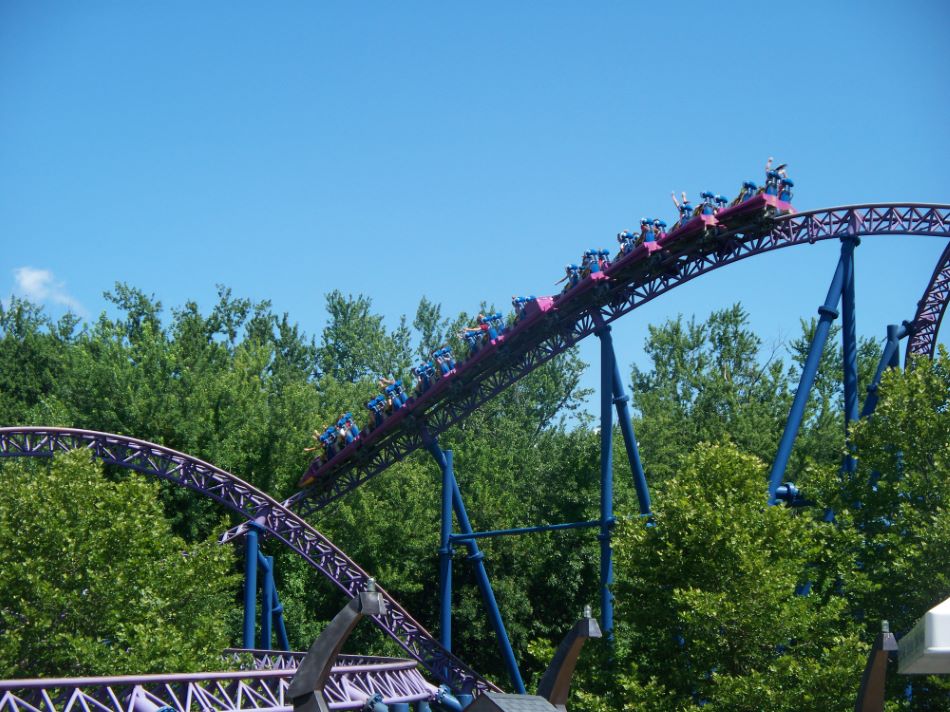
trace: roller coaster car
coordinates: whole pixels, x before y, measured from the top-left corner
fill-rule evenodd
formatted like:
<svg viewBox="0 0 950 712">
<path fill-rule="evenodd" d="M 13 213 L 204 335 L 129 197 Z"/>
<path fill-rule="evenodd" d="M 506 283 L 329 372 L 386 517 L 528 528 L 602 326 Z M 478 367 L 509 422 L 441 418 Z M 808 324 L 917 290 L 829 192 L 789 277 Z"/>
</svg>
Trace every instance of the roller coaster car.
<svg viewBox="0 0 950 712">
<path fill-rule="evenodd" d="M 312 484 L 318 480 L 329 465 L 333 462 L 343 458 L 343 453 L 352 453 L 374 434 L 378 432 L 383 426 L 381 425 L 368 432 L 364 431 L 351 442 L 339 450 L 326 461 L 322 461 L 319 457 L 313 460 L 305 473 L 298 482 L 298 488 L 303 488 Z"/>
<path fill-rule="evenodd" d="M 475 364 L 480 362 L 486 358 L 490 353 L 494 353 L 499 345 L 505 341 L 508 334 L 504 333 L 498 335 L 495 339 L 491 339 L 483 342 L 475 353 L 469 356 L 462 365 L 462 370 L 469 369 Z"/>
<path fill-rule="evenodd" d="M 305 488 L 314 483 L 317 479 L 318 475 L 317 476 L 318 471 L 321 467 L 319 458 L 313 461 L 312 461 L 305 473 L 297 483 L 297 487 L 301 489 Z"/>
<path fill-rule="evenodd" d="M 318 457 L 311 462 L 306 472 L 297 483 L 298 488 L 304 488 L 314 483 L 323 476 L 331 464 L 344 461 L 351 457 L 356 450 L 378 439 L 384 431 L 388 431 L 398 422 L 405 418 L 411 405 L 418 399 L 410 397 L 406 404 L 385 417 L 382 423 L 370 430 L 364 430 L 349 443 L 335 453 L 328 460 L 323 461 Z M 427 393 L 436 389 L 432 387 Z"/>
<path fill-rule="evenodd" d="M 778 196 L 762 192 L 734 206 L 723 209 L 716 214 L 716 218 L 720 224 L 730 227 L 756 222 L 763 217 L 795 213 L 796 212 L 791 203 L 781 200 Z"/>
<path fill-rule="evenodd" d="M 554 308 L 554 297 L 539 297 L 526 303 L 525 308 L 525 315 L 521 322 L 515 327 L 515 331 L 521 324 L 532 320 L 542 314 Z"/>
<path fill-rule="evenodd" d="M 662 248 L 659 242 L 654 240 L 649 242 L 643 242 L 626 254 L 621 255 L 605 270 L 611 275 L 615 274 L 625 267 L 645 259 Z"/>
<path fill-rule="evenodd" d="M 719 223 L 717 215 L 701 214 L 692 218 L 683 225 L 675 227 L 659 241 L 663 248 L 671 252 L 686 252 L 694 240 L 712 234 Z"/>
<path fill-rule="evenodd" d="M 325 460 L 321 457 L 315 458 L 309 465 L 307 470 L 297 483 L 298 488 L 304 488 L 316 483 L 334 462 L 341 462 L 352 456 L 356 450 L 379 438 L 383 432 L 391 428 L 393 423 L 403 419 L 406 415 L 410 406 L 417 399 L 409 398 L 405 404 L 384 418 L 382 422 L 374 427 L 361 430 L 354 439 Z M 430 387 L 430 391 L 435 389 Z"/>
<path fill-rule="evenodd" d="M 610 279 L 605 271 L 601 270 L 593 273 L 582 279 L 578 283 L 555 298 L 556 302 L 560 303 L 567 299 L 574 298 L 590 290 L 600 281 Z"/>
</svg>

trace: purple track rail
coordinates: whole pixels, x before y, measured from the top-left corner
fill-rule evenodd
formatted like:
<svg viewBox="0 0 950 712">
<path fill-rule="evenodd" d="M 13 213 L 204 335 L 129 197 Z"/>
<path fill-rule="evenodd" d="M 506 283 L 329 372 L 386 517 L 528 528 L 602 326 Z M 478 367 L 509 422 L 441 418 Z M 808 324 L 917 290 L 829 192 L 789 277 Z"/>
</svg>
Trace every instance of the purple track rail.
<svg viewBox="0 0 950 712">
<path fill-rule="evenodd" d="M 932 359 L 935 351 L 937 335 L 943 318 L 950 302 L 950 244 L 942 254 L 922 298 L 918 303 L 918 308 L 914 318 L 910 325 L 910 329 L 905 360 L 912 355 L 926 355 Z"/>
<path fill-rule="evenodd" d="M 272 669 L 247 671 L 158 675 L 48 679 L 0 680 L 0 712 L 151 712 L 163 707 L 170 707 L 180 712 L 229 712 L 233 711 L 290 712 L 294 706 L 286 693 L 296 669 Z M 438 691 L 419 674 L 415 661 L 340 655 L 325 688 L 330 710 L 361 709 L 368 699 L 379 692 L 388 704 L 431 700 Z"/>
<path fill-rule="evenodd" d="M 557 301 L 556 308 L 531 325 L 511 331 L 499 345 L 484 348 L 472 363 L 465 362 L 433 398 L 426 395 L 386 421 L 367 444 L 335 459 L 319 470 L 317 481 L 281 503 L 306 518 L 423 446 L 423 430 L 436 437 L 517 381 L 596 331 L 595 313 L 608 324 L 673 289 L 711 271 L 759 254 L 824 240 L 866 236 L 895 235 L 950 237 L 950 205 L 905 203 L 846 206 L 781 216 L 723 230 L 713 235 L 682 243 L 663 241 L 662 250 L 618 260 L 607 271 L 608 278 Z M 932 353 L 939 318 L 935 318 L 931 339 L 916 342 L 922 353 Z M 225 540 L 244 534 L 246 524 L 224 534 Z M 948 294 L 930 290 L 936 300 L 943 299 L 942 315 Z"/>
<path fill-rule="evenodd" d="M 351 598 L 364 589 L 370 576 L 328 539 L 300 517 L 254 487 L 231 474 L 198 459 L 156 444 L 124 436 L 78 429 L 22 426 L 0 428 L 0 457 L 52 457 L 55 453 L 84 448 L 102 462 L 133 470 L 169 481 L 209 497 L 249 521 L 253 521 L 269 534 L 296 552 Z M 390 608 L 386 614 L 372 617 L 376 624 L 441 682 L 463 691 L 498 689 L 446 650 L 387 593 L 379 588 Z"/>
</svg>

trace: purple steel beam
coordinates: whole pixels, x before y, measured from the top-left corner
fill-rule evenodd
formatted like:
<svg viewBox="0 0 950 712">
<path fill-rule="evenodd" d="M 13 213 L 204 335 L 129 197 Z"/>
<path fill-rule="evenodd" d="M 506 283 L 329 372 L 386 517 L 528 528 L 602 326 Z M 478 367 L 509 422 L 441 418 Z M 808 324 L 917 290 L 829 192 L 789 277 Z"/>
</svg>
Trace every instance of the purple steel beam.
<svg viewBox="0 0 950 712">
<path fill-rule="evenodd" d="M 943 318 L 950 302 L 950 245 L 947 246 L 939 260 L 922 298 L 918 303 L 918 308 L 914 318 L 909 326 L 910 334 L 907 347 L 905 362 L 913 355 L 925 355 L 932 359 L 936 349 L 937 335 Z"/>
<path fill-rule="evenodd" d="M 247 671 L 89 678 L 33 679 L 0 681 L 0 712 L 68 712 L 73 709 L 91 712 L 153 712 L 162 707 L 170 707 L 180 712 L 229 712 L 233 711 L 282 712 L 294 709 L 286 692 L 295 672 L 294 668 Z M 417 669 L 415 661 L 340 655 L 325 689 L 331 709 L 361 709 L 369 697 L 380 693 L 387 704 L 404 703 L 433 699 L 438 690 L 424 679 Z"/>
<path fill-rule="evenodd" d="M 597 330 L 593 314 L 598 313 L 607 324 L 663 294 L 702 275 L 746 258 L 786 247 L 851 236 L 904 235 L 950 237 L 950 205 L 920 204 L 882 204 L 837 207 L 787 215 L 724 231 L 687 244 L 684 252 L 662 250 L 642 260 L 618 263 L 607 271 L 609 279 L 561 303 L 530 329 L 504 341 L 470 369 L 464 363 L 450 386 L 435 399 L 409 405 L 410 413 L 373 442 L 355 450 L 350 457 L 335 464 L 311 486 L 292 495 L 282 504 L 306 517 L 377 475 L 422 446 L 421 424 L 435 437 L 523 377 Z M 243 534 L 244 525 L 225 534 L 226 539 Z"/>
<path fill-rule="evenodd" d="M 78 429 L 23 426 L 0 428 L 0 457 L 50 457 L 56 452 L 85 448 L 101 461 L 164 479 L 209 497 L 249 521 L 253 521 L 271 535 L 296 552 L 351 598 L 365 590 L 369 575 L 328 539 L 301 518 L 262 492 L 231 474 L 198 459 L 156 444 L 124 436 Z M 463 691 L 498 689 L 446 650 L 387 593 L 378 588 L 390 607 L 385 614 L 372 617 L 376 624 L 441 682 Z"/>
</svg>

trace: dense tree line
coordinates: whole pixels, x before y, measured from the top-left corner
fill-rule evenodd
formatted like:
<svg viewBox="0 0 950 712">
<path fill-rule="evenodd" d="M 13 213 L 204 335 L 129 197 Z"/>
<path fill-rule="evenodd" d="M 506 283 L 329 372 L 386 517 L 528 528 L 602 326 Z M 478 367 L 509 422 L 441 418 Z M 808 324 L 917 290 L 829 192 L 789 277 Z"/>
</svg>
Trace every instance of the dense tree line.
<svg viewBox="0 0 950 712">
<path fill-rule="evenodd" d="M 950 365 L 946 356 L 885 380 L 879 412 L 852 432 L 858 471 L 844 481 L 838 471 L 844 451 L 839 351 L 830 340 L 788 473 L 815 504 L 803 509 L 764 506 L 765 471 L 776 448 L 814 323 L 803 323 L 801 338 L 767 353 L 738 305 L 700 322 L 677 319 L 650 328 L 646 348 L 650 361 L 631 370 L 637 434 L 654 499 L 655 517 L 640 519 L 621 441 L 616 438 L 616 640 L 590 646 L 576 689 L 584 709 L 757 709 L 848 708 L 871 640 L 885 617 L 899 631 L 949 593 L 948 552 Z M 404 318 L 391 330 L 366 297 L 328 294 L 326 326 L 318 338 L 308 337 L 285 315 L 220 289 L 217 304 L 206 315 L 192 302 L 165 314 L 155 298 L 121 283 L 107 296 L 117 315 L 85 324 L 69 315 L 53 323 L 41 308 L 14 298 L 0 310 L 0 423 L 84 427 L 145 438 L 211 461 L 280 498 L 288 495 L 309 461 L 310 432 L 371 398 L 380 375 L 407 374 L 408 366 L 448 340 L 470 316 L 445 317 L 438 305 L 423 299 L 412 320 Z M 19 675 L 30 666 L 62 674 L 118 671 L 114 656 L 128 650 L 128 671 L 207 668 L 216 648 L 239 641 L 240 567 L 233 552 L 211 543 L 229 522 L 212 503 L 163 484 L 142 484 L 126 473 L 103 471 L 73 456 L 58 463 L 5 464 L 0 492 L 0 577 L 0 669 Z M 584 410 L 583 362 L 571 351 L 524 379 L 441 438 L 455 453 L 457 473 L 475 528 L 486 529 L 597 518 L 599 438 Z M 314 523 L 378 578 L 421 621 L 434 629 L 437 615 L 438 470 L 429 457 L 419 453 L 318 514 Z M 490 540 L 482 544 L 510 635 L 530 686 L 585 603 L 597 601 L 598 552 L 593 534 L 583 531 Z M 305 648 L 344 601 L 297 556 L 265 544 L 277 558 L 278 585 L 294 647 Z M 463 552 L 456 554 L 455 646 L 476 668 L 507 682 Z M 113 613 L 76 630 L 76 641 L 36 634 L 82 618 L 90 577 L 103 566 L 110 536 L 128 537 L 137 517 L 143 534 L 127 545 L 129 561 L 149 560 L 149 569 L 127 586 L 97 586 L 98 604 Z M 55 564 L 63 539 L 91 529 L 105 540 L 89 541 L 86 575 L 45 593 L 42 613 L 23 608 L 38 580 L 7 564 L 18 557 L 37 572 Z M 947 689 L 935 678 L 915 679 L 912 698 L 902 693 L 908 679 L 891 681 L 894 708 L 947 709 Z M 400 652 L 370 625 L 352 638 L 351 650 Z M 878 347 L 865 341 L 859 359 L 863 384 L 878 361 Z M 199 561 L 207 587 L 190 595 L 184 582 Z M 23 535 L 24 510 L 51 539 Z M 168 634 L 156 637 L 150 616 L 165 616 Z M 201 639 L 178 645 L 198 623 L 206 624 Z M 178 602 L 163 589 L 171 581 L 184 588 Z M 90 501 L 109 510 L 90 513 Z"/>
</svg>

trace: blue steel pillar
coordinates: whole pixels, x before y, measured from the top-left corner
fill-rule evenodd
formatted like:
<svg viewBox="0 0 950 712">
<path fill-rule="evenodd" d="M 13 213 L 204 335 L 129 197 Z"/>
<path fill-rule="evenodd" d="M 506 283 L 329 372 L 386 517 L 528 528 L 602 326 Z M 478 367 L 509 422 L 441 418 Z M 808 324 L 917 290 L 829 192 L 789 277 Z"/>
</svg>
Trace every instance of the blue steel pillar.
<svg viewBox="0 0 950 712">
<path fill-rule="evenodd" d="M 453 552 L 451 539 L 452 529 L 452 497 L 453 491 L 452 482 L 454 478 L 453 465 L 453 454 L 451 450 L 446 450 L 444 454 L 445 465 L 442 470 L 441 530 L 439 556 L 440 614 L 440 642 L 446 650 L 451 651 L 452 634 L 451 627 L 452 574 L 452 558 Z"/>
<path fill-rule="evenodd" d="M 613 497 L 612 446 L 612 416 L 614 373 L 614 362 L 609 325 L 602 325 L 594 332 L 601 339 L 601 402 L 600 447 L 601 501 L 600 512 L 600 578 L 601 628 L 608 639 L 612 638 L 613 620 L 613 597 L 610 587 L 613 581 L 611 530 L 614 522 L 612 506 Z"/>
<path fill-rule="evenodd" d="M 480 551 L 476 539 L 469 539 L 464 542 L 469 554 L 468 559 L 473 562 L 477 583 L 482 594 L 490 622 L 495 633 L 509 676 L 516 691 L 520 694 L 525 694 L 525 688 L 487 572 L 484 562 L 484 554 Z M 462 497 L 449 460 L 433 438 L 424 436 L 425 447 L 436 460 L 443 474 L 443 481 L 449 479 L 452 489 L 452 504 L 462 534 L 474 534 Z"/>
<path fill-rule="evenodd" d="M 842 257 L 845 261 L 842 291 L 842 351 L 843 355 L 845 435 L 847 439 L 850 426 L 858 417 L 858 388 L 855 289 L 855 271 L 854 248 L 860 244 L 859 238 L 846 238 L 844 242 L 849 242 L 853 245 L 846 259 L 843 252 Z M 847 473 L 853 473 L 856 466 L 856 460 L 849 454 L 844 458 L 843 471 Z"/>
<path fill-rule="evenodd" d="M 256 648 L 255 639 L 256 609 L 258 550 L 258 534 L 253 525 L 248 531 L 245 537 L 245 580 L 243 634 L 243 648 L 252 649 Z"/>
<path fill-rule="evenodd" d="M 610 360 L 612 364 L 612 386 L 613 402 L 616 407 L 618 419 L 638 498 L 639 507 L 641 515 L 648 515 L 651 510 L 651 504 L 648 486 L 640 457 L 639 451 L 632 423 L 632 418 L 629 407 L 629 399 L 624 390 L 623 383 L 609 328 L 605 326 L 603 318 L 599 312 L 594 312 L 594 320 L 599 329 L 606 329 L 599 334 L 601 341 L 602 349 L 608 349 Z"/>
<path fill-rule="evenodd" d="M 783 478 L 796 436 L 802 420 L 809 393 L 812 388 L 831 323 L 838 315 L 837 306 L 841 297 L 846 265 L 852 256 L 855 245 L 852 239 L 843 240 L 841 255 L 825 301 L 818 309 L 819 319 L 802 372 L 799 384 L 769 477 L 768 501 L 770 505 L 776 503 L 776 492 Z"/>
</svg>

